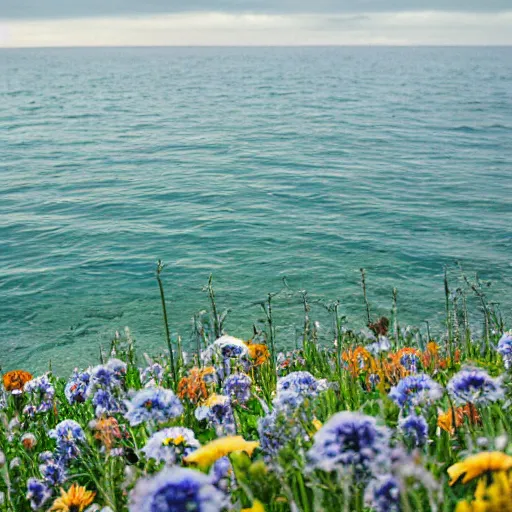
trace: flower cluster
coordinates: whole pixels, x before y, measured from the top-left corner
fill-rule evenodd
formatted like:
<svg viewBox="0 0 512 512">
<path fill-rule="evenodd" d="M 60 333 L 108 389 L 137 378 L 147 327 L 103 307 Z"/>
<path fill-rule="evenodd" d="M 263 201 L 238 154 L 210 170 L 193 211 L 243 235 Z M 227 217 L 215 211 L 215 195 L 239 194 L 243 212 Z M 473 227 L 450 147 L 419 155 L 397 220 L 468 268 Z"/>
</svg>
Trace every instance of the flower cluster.
<svg viewBox="0 0 512 512">
<path fill-rule="evenodd" d="M 127 410 L 124 417 L 129 421 L 130 425 L 135 426 L 145 422 L 162 423 L 180 416 L 183 412 L 183 407 L 178 397 L 169 389 L 155 387 L 153 388 L 146 388 L 136 393 L 132 399 L 126 404 Z"/>
<path fill-rule="evenodd" d="M 418 374 L 406 377 L 390 390 L 389 394 L 389 398 L 395 402 L 399 407 L 404 408 L 415 406 L 423 406 L 430 405 L 440 399 L 443 393 L 441 386 L 429 376 L 425 374 Z"/>
<path fill-rule="evenodd" d="M 25 414 L 31 417 L 37 414 L 47 412 L 51 410 L 53 406 L 53 401 L 55 394 L 55 390 L 49 379 L 48 375 L 45 375 L 31 380 L 26 383 L 24 387 L 24 391 L 29 397 L 29 404 L 25 406 L 24 411 Z"/>
<path fill-rule="evenodd" d="M 504 393 L 500 381 L 489 376 L 487 372 L 481 369 L 468 367 L 462 370 L 452 377 L 447 386 L 448 391 L 454 401 L 458 405 L 464 405 L 467 403 L 478 405 L 485 405 L 503 399 Z"/>
</svg>

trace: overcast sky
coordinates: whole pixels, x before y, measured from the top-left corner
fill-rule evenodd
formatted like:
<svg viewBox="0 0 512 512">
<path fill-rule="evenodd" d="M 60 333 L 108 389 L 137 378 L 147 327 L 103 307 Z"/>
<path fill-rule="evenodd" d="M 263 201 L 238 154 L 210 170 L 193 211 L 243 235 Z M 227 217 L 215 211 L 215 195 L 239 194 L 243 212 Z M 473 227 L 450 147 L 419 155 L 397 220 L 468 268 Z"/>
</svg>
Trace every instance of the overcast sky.
<svg viewBox="0 0 512 512">
<path fill-rule="evenodd" d="M 512 0 L 0 0 L 0 47 L 49 46 L 160 45 L 266 45 L 379 44 L 402 45 L 406 44 L 499 45 L 512 45 Z"/>
</svg>

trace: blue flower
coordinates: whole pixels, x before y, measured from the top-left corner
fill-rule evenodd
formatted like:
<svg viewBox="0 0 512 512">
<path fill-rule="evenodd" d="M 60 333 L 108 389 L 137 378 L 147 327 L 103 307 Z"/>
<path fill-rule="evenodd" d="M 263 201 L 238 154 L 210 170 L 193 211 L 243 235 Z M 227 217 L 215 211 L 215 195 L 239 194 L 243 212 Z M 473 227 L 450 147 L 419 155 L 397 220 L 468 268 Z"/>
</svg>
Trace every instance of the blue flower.
<svg viewBox="0 0 512 512">
<path fill-rule="evenodd" d="M 125 412 L 126 409 L 122 401 L 116 397 L 111 391 L 104 389 L 98 389 L 93 396 L 92 403 L 95 408 L 95 413 L 97 417 L 108 415 L 111 415 L 116 413 Z"/>
<path fill-rule="evenodd" d="M 299 394 L 311 397 L 316 397 L 319 393 L 327 388 L 326 379 L 318 380 L 310 373 L 306 371 L 297 371 L 291 373 L 284 377 L 279 378 L 277 382 L 277 391 L 278 395 L 283 391 L 292 391 Z"/>
<path fill-rule="evenodd" d="M 148 458 L 154 459 L 159 462 L 164 462 L 169 465 L 180 463 L 182 458 L 198 448 L 200 444 L 195 437 L 194 432 L 188 428 L 180 427 L 170 427 L 157 432 L 151 436 L 142 450 Z"/>
<path fill-rule="evenodd" d="M 419 362 L 419 357 L 415 354 L 410 353 L 406 353 L 401 356 L 400 361 L 400 365 L 404 367 L 407 371 L 414 373 L 417 371 L 417 367 Z"/>
<path fill-rule="evenodd" d="M 87 396 L 87 392 L 90 382 L 90 375 L 89 371 L 79 372 L 76 369 L 70 379 L 66 385 L 65 390 L 65 395 L 67 399 L 70 404 L 78 403 L 82 403 L 86 401 Z"/>
<path fill-rule="evenodd" d="M 107 363 L 106 368 L 111 371 L 114 376 L 119 382 L 123 381 L 127 371 L 127 364 L 120 360 L 115 358 L 111 358 Z"/>
<path fill-rule="evenodd" d="M 196 419 L 200 421 L 206 420 L 209 426 L 214 427 L 218 436 L 236 434 L 236 429 L 235 420 L 230 400 L 228 396 L 215 394 L 210 396 L 205 405 L 196 408 L 195 413 Z"/>
<path fill-rule="evenodd" d="M 236 483 L 235 475 L 229 458 L 227 456 L 219 458 L 215 461 L 212 467 L 209 472 L 209 475 L 212 479 L 212 483 L 223 492 L 228 492 L 233 490 L 233 487 Z"/>
<path fill-rule="evenodd" d="M 404 418 L 399 421 L 399 429 L 402 433 L 405 439 L 414 447 L 418 447 L 422 446 L 426 443 L 428 436 L 428 424 L 423 416 L 413 414 Z"/>
<path fill-rule="evenodd" d="M 57 445 L 57 453 L 61 462 L 67 462 L 70 458 L 75 457 L 79 454 L 79 449 L 78 444 L 85 442 L 85 436 L 82 428 L 76 421 L 67 419 L 57 424 L 55 429 L 49 431 L 49 437 L 56 439 Z"/>
<path fill-rule="evenodd" d="M 45 483 L 39 480 L 34 478 L 30 478 L 27 482 L 27 494 L 26 496 L 30 503 L 32 510 L 37 510 L 41 509 L 52 494 L 50 490 Z"/>
<path fill-rule="evenodd" d="M 129 507 L 130 512 L 219 512 L 224 509 L 227 501 L 225 494 L 213 485 L 211 477 L 194 470 L 175 467 L 165 469 L 151 478 L 139 480 L 135 488 L 132 492 Z"/>
<path fill-rule="evenodd" d="M 505 368 L 508 370 L 512 368 L 512 331 L 504 333 L 498 342 L 497 351 L 502 357 L 504 362 Z"/>
<path fill-rule="evenodd" d="M 479 405 L 485 405 L 494 402 L 503 398 L 504 394 L 500 380 L 491 378 L 486 371 L 476 368 L 472 368 L 468 367 L 463 369 L 453 376 L 447 386 L 448 391 L 456 404 L 461 405 L 468 403 Z"/>
<path fill-rule="evenodd" d="M 397 480 L 391 475 L 383 475 L 373 480 L 368 486 L 365 493 L 365 502 L 377 512 L 400 512 L 401 508 L 400 489 Z"/>
<path fill-rule="evenodd" d="M 375 418 L 354 412 L 344 411 L 333 415 L 314 436 L 314 443 L 308 454 L 309 468 L 331 471 L 337 468 L 350 471 L 357 478 L 366 478 L 371 471 L 372 464 L 376 457 L 389 449 L 389 433 L 386 428 L 377 426 Z"/>
<path fill-rule="evenodd" d="M 442 396 L 442 387 L 426 374 L 419 374 L 406 377 L 399 382 L 397 386 L 392 387 L 389 393 L 389 398 L 395 402 L 401 408 L 412 406 L 430 405 Z"/>
<path fill-rule="evenodd" d="M 384 352 L 388 352 L 391 348 L 391 343 L 389 339 L 385 336 L 379 335 L 379 336 L 377 341 L 367 346 L 368 351 L 373 355 L 377 356 Z"/>
<path fill-rule="evenodd" d="M 164 375 L 164 370 L 162 366 L 158 363 L 154 363 L 146 368 L 141 372 L 141 382 L 144 386 L 151 385 L 155 386 L 156 385 L 161 385 Z"/>
<path fill-rule="evenodd" d="M 29 399 L 32 403 L 24 408 L 24 413 L 30 416 L 34 416 L 35 414 L 47 412 L 52 409 L 55 390 L 47 375 L 43 375 L 43 376 L 33 379 L 25 384 L 24 390 L 27 395 L 31 395 Z"/>
<path fill-rule="evenodd" d="M 251 393 L 251 388 L 252 382 L 251 378 L 247 375 L 242 373 L 238 373 L 232 375 L 225 380 L 223 388 L 223 393 L 228 396 L 233 400 L 239 403 L 243 404 L 249 400 Z"/>
<path fill-rule="evenodd" d="M 127 411 L 124 415 L 133 427 L 147 421 L 152 421 L 160 423 L 178 417 L 183 414 L 183 407 L 180 401 L 172 391 L 164 388 L 154 387 L 156 388 L 147 388 L 137 392 L 130 402 L 127 402 Z"/>
<path fill-rule="evenodd" d="M 54 486 L 61 484 L 65 481 L 67 477 L 65 468 L 62 463 L 57 462 L 53 460 L 49 460 L 39 466 L 39 469 L 43 478 L 49 485 Z"/>
</svg>

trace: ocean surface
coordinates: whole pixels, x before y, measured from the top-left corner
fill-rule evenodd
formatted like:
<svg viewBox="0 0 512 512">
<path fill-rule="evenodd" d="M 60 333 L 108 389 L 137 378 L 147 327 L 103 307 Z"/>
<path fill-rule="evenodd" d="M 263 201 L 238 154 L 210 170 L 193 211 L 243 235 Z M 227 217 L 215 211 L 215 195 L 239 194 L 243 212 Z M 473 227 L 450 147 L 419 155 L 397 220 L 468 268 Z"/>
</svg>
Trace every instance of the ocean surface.
<svg viewBox="0 0 512 512">
<path fill-rule="evenodd" d="M 60 373 L 97 361 L 100 346 L 106 348 L 115 331 L 128 325 L 141 350 L 157 353 L 165 347 L 155 266 L 158 257 L 169 263 L 163 277 L 167 293 L 171 330 L 189 344 L 193 314 L 209 305 L 203 288 L 212 272 L 219 308 L 232 308 L 226 327 L 231 334 L 247 338 L 263 310 L 253 303 L 282 288 L 284 275 L 291 290 L 307 290 L 324 339 L 329 340 L 331 324 L 322 303 L 340 299 L 340 308 L 355 328 L 365 325 L 359 268 L 366 267 L 369 297 L 374 315 L 389 313 L 393 286 L 398 289 L 400 321 L 441 331 L 444 305 L 443 268 L 459 259 L 468 273 L 493 281 L 487 296 L 499 303 L 510 324 L 512 315 L 512 48 L 125 48 L 0 50 L 0 366 L 42 371 L 50 362 Z M 303 318 L 299 294 L 288 291 L 275 299 L 274 308 L 278 344 L 294 347 Z M 454 288 L 460 284 L 456 271 L 450 272 Z M 481 322 L 476 308 L 473 321 Z"/>
</svg>

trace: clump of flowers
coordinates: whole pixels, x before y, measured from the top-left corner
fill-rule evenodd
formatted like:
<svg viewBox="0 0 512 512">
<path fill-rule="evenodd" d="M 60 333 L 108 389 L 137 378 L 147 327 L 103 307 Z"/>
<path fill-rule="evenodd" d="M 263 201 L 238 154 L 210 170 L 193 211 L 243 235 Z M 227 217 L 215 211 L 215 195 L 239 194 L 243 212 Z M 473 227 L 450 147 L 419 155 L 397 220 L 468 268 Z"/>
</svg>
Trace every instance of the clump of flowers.
<svg viewBox="0 0 512 512">
<path fill-rule="evenodd" d="M 393 475 L 389 474 L 380 476 L 379 476 L 372 480 L 365 491 L 365 500 L 368 506 L 372 507 L 377 512 L 401 512 L 401 507 L 400 488 L 397 480 Z"/>
<path fill-rule="evenodd" d="M 65 389 L 65 395 L 67 399 L 70 404 L 78 403 L 82 403 L 86 401 L 88 395 L 88 391 L 90 383 L 91 376 L 89 371 L 79 372 L 76 368 L 72 375 L 67 383 Z"/>
<path fill-rule="evenodd" d="M 213 427 L 218 435 L 233 435 L 236 431 L 235 419 L 234 417 L 231 402 L 228 396 L 222 395 L 212 394 L 203 404 L 195 410 L 195 417 L 200 421 L 206 420 L 209 427 Z"/>
<path fill-rule="evenodd" d="M 336 414 L 330 418 L 314 436 L 314 443 L 308 454 L 309 468 L 330 471 L 337 469 L 351 472 L 355 478 L 366 478 L 371 472 L 372 465 L 376 457 L 388 449 L 389 433 L 386 428 L 377 426 L 375 418 L 354 412 L 343 411 Z"/>
<path fill-rule="evenodd" d="M 306 371 L 297 371 L 291 373 L 284 377 L 279 378 L 277 382 L 277 391 L 278 395 L 284 391 L 291 391 L 300 395 L 308 396 L 312 398 L 316 397 L 319 393 L 327 388 L 327 383 L 325 379 L 318 380 L 310 373 Z"/>
<path fill-rule="evenodd" d="M 95 367 L 91 370 L 90 381 L 87 391 L 87 396 L 92 396 L 92 402 L 95 408 L 96 416 L 99 417 L 103 415 L 111 415 L 117 413 L 124 412 L 124 407 L 123 400 L 124 392 L 123 388 L 126 371 L 126 364 L 118 359 L 112 359 L 105 365 L 100 365 Z"/>
<path fill-rule="evenodd" d="M 209 395 L 209 389 L 215 381 L 216 372 L 214 367 L 207 367 L 202 369 L 195 367 L 190 370 L 190 371 L 188 376 L 181 379 L 178 385 L 178 396 L 182 399 L 188 399 L 191 403 L 196 404 L 201 401 L 207 399 Z"/>
<path fill-rule="evenodd" d="M 174 465 L 180 463 L 182 459 L 196 449 L 200 447 L 200 443 L 196 439 L 193 431 L 187 428 L 181 427 L 170 427 L 157 432 L 151 436 L 142 450 L 148 459 L 153 459 L 159 462 L 164 462 L 168 465 Z"/>
<path fill-rule="evenodd" d="M 145 387 L 161 386 L 163 381 L 164 374 L 164 370 L 162 366 L 158 363 L 153 363 L 140 372 L 141 382 Z"/>
<path fill-rule="evenodd" d="M 399 420 L 399 429 L 410 446 L 415 447 L 419 447 L 424 446 L 428 438 L 428 425 L 426 419 L 420 415 L 412 414 Z"/>
<path fill-rule="evenodd" d="M 231 400 L 244 405 L 250 399 L 252 380 L 248 375 L 240 373 L 235 373 L 228 377 L 224 382 L 223 391 L 224 395 L 229 396 Z"/>
<path fill-rule="evenodd" d="M 395 402 L 401 408 L 405 408 L 413 406 L 421 406 L 430 405 L 442 397 L 442 387 L 426 374 L 409 375 L 403 379 L 389 391 L 389 398 Z"/>
<path fill-rule="evenodd" d="M 455 429 L 461 426 L 464 422 L 464 418 L 468 418 L 468 421 L 472 424 L 477 424 L 480 420 L 480 416 L 476 408 L 471 404 L 466 404 L 466 405 L 458 407 L 454 409 L 449 409 L 445 412 L 440 412 L 438 415 L 438 419 L 437 423 L 440 428 L 451 434 L 455 433 Z"/>
<path fill-rule="evenodd" d="M 51 496 L 51 491 L 45 483 L 35 478 L 30 478 L 27 482 L 27 494 L 26 496 L 30 503 L 32 510 L 40 510 L 45 504 Z"/>
<path fill-rule="evenodd" d="M 139 480 L 131 494 L 131 499 L 129 507 L 130 512 L 150 512 L 174 510 L 191 510 L 209 512 L 220 512 L 226 504 L 226 495 L 213 485 L 211 477 L 195 470 L 175 467 L 165 469 L 151 478 Z"/>
<path fill-rule="evenodd" d="M 91 422 L 90 426 L 94 431 L 94 436 L 103 446 L 107 451 L 111 451 L 116 441 L 122 439 L 122 432 L 117 419 L 113 417 L 105 417 L 95 421 Z"/>
<path fill-rule="evenodd" d="M 14 370 L 8 372 L 4 374 L 3 378 L 3 382 L 5 390 L 14 394 L 18 394 L 22 392 L 26 383 L 33 379 L 33 376 L 28 372 L 21 370 Z"/>
<path fill-rule="evenodd" d="M 509 370 L 512 368 L 512 331 L 508 331 L 503 334 L 498 342 L 497 351 L 502 357 L 506 369 Z"/>
<path fill-rule="evenodd" d="M 39 459 L 41 463 L 39 466 L 39 470 L 45 482 L 52 487 L 63 483 L 67 477 L 65 468 L 62 462 L 56 460 L 52 452 L 44 452 L 39 455 Z"/>
<path fill-rule="evenodd" d="M 451 378 L 447 386 L 448 391 L 456 405 L 464 405 L 467 403 L 478 405 L 485 405 L 500 400 L 505 396 L 500 381 L 489 376 L 486 371 L 476 368 L 464 368 Z"/>
<path fill-rule="evenodd" d="M 55 428 L 48 433 L 50 437 L 56 440 L 57 445 L 56 452 L 60 461 L 65 462 L 79 454 L 79 445 L 85 441 L 85 435 L 81 426 L 76 421 L 67 419 L 57 424 Z"/>
<path fill-rule="evenodd" d="M 248 347 L 248 352 L 254 366 L 260 366 L 270 359 L 270 353 L 268 349 L 267 345 L 263 344 L 253 343 L 246 343 L 247 349 Z"/>
<path fill-rule="evenodd" d="M 53 401 L 55 394 L 55 390 L 48 377 L 48 375 L 43 375 L 43 376 L 33 379 L 27 382 L 24 387 L 24 391 L 29 397 L 30 403 L 24 407 L 24 413 L 32 417 L 36 414 L 48 412 L 53 406 Z"/>
<path fill-rule="evenodd" d="M 183 414 L 183 407 L 179 399 L 171 390 L 163 388 L 156 387 L 154 388 L 146 388 L 137 392 L 130 402 L 127 402 L 127 411 L 124 415 L 131 425 L 135 426 L 145 422 L 151 421 L 157 423 L 161 423 L 180 416 Z"/>
</svg>

